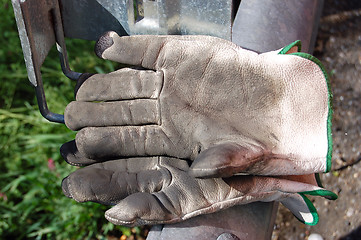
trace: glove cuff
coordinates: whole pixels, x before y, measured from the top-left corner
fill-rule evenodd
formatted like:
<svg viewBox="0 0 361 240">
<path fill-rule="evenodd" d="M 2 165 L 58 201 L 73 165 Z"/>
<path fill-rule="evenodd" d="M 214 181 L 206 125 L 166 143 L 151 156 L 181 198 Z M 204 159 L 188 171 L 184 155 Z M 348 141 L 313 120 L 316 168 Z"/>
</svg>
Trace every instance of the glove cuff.
<svg viewBox="0 0 361 240">
<path fill-rule="evenodd" d="M 322 72 L 327 85 L 328 99 L 328 110 L 327 123 L 326 121 L 327 127 L 327 142 L 328 146 L 326 158 L 326 165 L 325 172 L 329 172 L 331 169 L 332 147 L 332 112 L 333 114 L 332 105 L 332 96 L 333 98 L 331 91 L 329 78 L 324 66 L 323 65 L 317 58 L 307 53 L 301 52 L 301 41 L 298 40 L 294 42 L 281 49 L 277 54 L 286 55 L 284 54 L 297 56 L 299 57 L 310 60 L 318 66 Z"/>
</svg>

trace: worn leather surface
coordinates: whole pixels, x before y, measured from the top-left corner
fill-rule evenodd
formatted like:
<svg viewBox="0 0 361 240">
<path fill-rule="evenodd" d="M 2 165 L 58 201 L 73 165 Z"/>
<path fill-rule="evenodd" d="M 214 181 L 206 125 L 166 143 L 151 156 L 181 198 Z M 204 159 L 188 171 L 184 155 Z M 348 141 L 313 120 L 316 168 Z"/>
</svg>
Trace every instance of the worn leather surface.
<svg viewBox="0 0 361 240">
<path fill-rule="evenodd" d="M 280 51 L 259 54 L 243 49 L 228 41 L 208 36 L 141 36 L 119 37 L 113 31 L 103 36 L 96 45 L 96 53 L 102 58 L 136 66 L 138 69 L 126 68 L 107 74 L 96 74 L 89 77 L 79 88 L 76 95 L 76 100 L 68 105 L 65 112 L 65 122 L 69 128 L 79 131 L 76 137 L 76 144 L 79 151 L 89 159 L 110 159 L 126 157 L 167 156 L 197 161 L 192 166 L 192 174 L 199 177 L 222 176 L 231 176 L 236 173 L 244 173 L 262 175 L 275 175 L 306 174 L 325 171 L 328 146 L 327 136 L 328 98 L 327 84 L 323 73 L 319 66 L 310 60 L 289 54 L 276 54 Z"/>
<path fill-rule="evenodd" d="M 92 201 L 115 206 L 106 212 L 106 218 L 113 223 L 132 226 L 146 224 L 175 223 L 202 214 L 210 213 L 236 205 L 259 201 L 282 201 L 293 210 L 295 215 L 302 220 L 310 222 L 309 208 L 297 192 L 321 190 L 311 173 L 324 171 L 326 166 L 328 98 L 327 85 L 321 69 L 310 60 L 289 54 L 279 55 L 278 51 L 260 54 L 243 49 L 225 40 L 204 36 L 142 36 L 120 37 L 111 32 L 103 36 L 96 45 L 96 54 L 101 57 L 136 67 L 122 69 L 106 74 L 84 75 L 77 87 L 76 100 L 68 105 L 65 112 L 65 122 L 69 128 L 78 131 L 76 139 L 63 145 L 61 152 L 66 161 L 72 165 L 85 166 L 64 179 L 62 185 L 64 194 L 80 202 Z"/>
<path fill-rule="evenodd" d="M 282 201 L 293 197 L 297 198 L 298 192 L 311 191 L 321 189 L 315 185 L 315 180 L 310 176 L 286 176 L 278 178 L 274 177 L 244 175 L 227 178 L 211 178 L 205 179 L 192 177 L 188 173 L 189 168 L 188 163 L 184 160 L 161 157 L 150 157 L 144 158 L 120 159 L 93 164 L 76 171 L 63 180 L 62 187 L 65 195 L 79 202 L 91 201 L 114 206 L 105 213 L 105 217 L 114 224 L 130 226 L 150 224 L 176 223 L 201 214 L 211 213 L 237 205 L 260 201 L 266 202 L 277 201 Z M 290 209 L 302 219 L 298 212 L 302 206 L 308 211 L 307 204 L 300 202 L 298 207 Z"/>
</svg>

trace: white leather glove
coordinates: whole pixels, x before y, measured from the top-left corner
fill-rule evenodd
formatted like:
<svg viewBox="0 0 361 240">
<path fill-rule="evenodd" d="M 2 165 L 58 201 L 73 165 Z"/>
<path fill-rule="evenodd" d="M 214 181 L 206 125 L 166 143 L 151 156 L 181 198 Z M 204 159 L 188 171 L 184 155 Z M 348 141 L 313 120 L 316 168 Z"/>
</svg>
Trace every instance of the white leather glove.
<svg viewBox="0 0 361 240">
<path fill-rule="evenodd" d="M 191 169 L 193 176 L 230 176 L 236 173 L 244 173 L 262 175 L 284 175 L 307 174 L 329 170 L 331 153 L 330 124 L 331 109 L 326 78 L 322 68 L 316 59 L 304 53 L 297 53 L 298 41 L 281 50 L 262 54 L 243 49 L 228 41 L 208 36 L 141 36 L 119 37 L 115 32 L 109 32 L 100 39 L 96 46 L 96 52 L 100 57 L 123 63 L 142 67 L 150 70 L 124 68 L 108 74 L 96 74 L 90 77 L 80 86 L 76 95 L 76 101 L 69 104 L 66 109 L 65 120 L 68 127 L 74 130 L 80 130 L 76 137 L 77 147 L 82 154 L 91 159 L 110 159 L 137 156 L 164 156 L 195 160 Z"/>
<path fill-rule="evenodd" d="M 76 100 L 68 105 L 65 114 L 65 122 L 70 129 L 79 130 L 76 140 L 63 145 L 61 153 L 70 164 L 82 166 L 93 164 L 72 174 L 63 181 L 63 190 L 66 195 L 78 201 L 94 201 L 106 204 L 117 204 L 105 214 L 109 220 L 117 224 L 128 225 L 170 223 L 179 221 L 204 213 L 209 213 L 238 204 L 243 204 L 255 201 L 282 201 L 301 221 L 314 225 L 318 218 L 312 203 L 305 197 L 306 193 L 335 199 L 336 195 L 317 186 L 313 173 L 329 170 L 331 153 L 329 95 L 325 75 L 319 62 L 309 55 L 297 52 L 299 46 L 297 42 L 281 50 L 262 54 L 258 54 L 241 48 L 225 40 L 203 36 L 143 36 L 121 37 L 111 32 L 103 36 L 96 45 L 96 53 L 101 57 L 143 68 L 126 68 L 107 74 L 83 75 L 77 87 Z M 239 173 L 248 175 L 232 176 Z M 253 175 L 272 175 L 272 177 Z M 213 176 L 226 178 L 208 178 Z"/>
</svg>

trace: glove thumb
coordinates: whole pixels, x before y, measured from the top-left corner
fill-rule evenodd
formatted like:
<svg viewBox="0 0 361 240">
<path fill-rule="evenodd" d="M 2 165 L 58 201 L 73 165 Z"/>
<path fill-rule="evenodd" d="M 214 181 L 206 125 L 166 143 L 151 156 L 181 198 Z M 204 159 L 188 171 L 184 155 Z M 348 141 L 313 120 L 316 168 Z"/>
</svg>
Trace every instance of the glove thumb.
<svg viewBox="0 0 361 240">
<path fill-rule="evenodd" d="M 114 224 L 119 225 L 128 226 L 130 227 L 148 224 L 149 225 L 167 223 L 177 222 L 181 219 L 171 213 L 175 211 L 168 210 L 174 207 L 167 201 L 161 201 L 162 197 L 158 196 L 164 194 L 160 191 L 159 193 L 154 194 L 146 193 L 142 192 L 131 195 L 119 202 L 117 205 L 106 211 L 105 216 L 106 219 Z"/>
<path fill-rule="evenodd" d="M 309 195 L 320 196 L 324 197 L 330 200 L 334 200 L 337 199 L 337 195 L 330 191 L 322 189 L 318 189 L 320 190 L 316 190 L 292 194 L 288 197 L 280 201 L 283 205 L 291 211 L 298 220 L 308 225 L 312 226 L 318 224 L 319 216 L 316 209 L 313 204 L 305 195 Z"/>
<path fill-rule="evenodd" d="M 267 153 L 259 147 L 253 146 L 242 146 L 236 143 L 231 142 L 229 143 L 219 144 L 211 147 L 200 153 L 198 157 L 193 162 L 188 172 L 191 176 L 199 178 L 230 177 L 238 173 L 257 174 L 265 172 L 269 175 L 271 175 L 273 169 L 269 167 L 271 160 L 275 157 L 272 153 Z M 277 155 L 277 161 L 280 162 L 280 157 Z"/>
</svg>

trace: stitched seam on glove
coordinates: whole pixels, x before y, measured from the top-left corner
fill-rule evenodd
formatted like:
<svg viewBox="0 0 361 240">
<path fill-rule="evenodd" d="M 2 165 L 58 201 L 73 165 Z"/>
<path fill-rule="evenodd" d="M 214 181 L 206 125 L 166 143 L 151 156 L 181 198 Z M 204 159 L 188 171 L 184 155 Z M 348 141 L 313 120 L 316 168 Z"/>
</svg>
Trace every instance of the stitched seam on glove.
<svg viewBox="0 0 361 240">
<path fill-rule="evenodd" d="M 327 86 L 328 94 L 328 109 L 327 126 L 327 133 L 328 149 L 326 159 L 327 159 L 325 172 L 329 172 L 331 168 L 332 148 L 333 148 L 332 139 L 332 112 L 333 114 L 332 105 L 332 99 L 333 97 L 331 92 L 330 83 L 327 72 L 322 64 L 318 59 L 311 55 L 310 54 L 298 52 L 299 53 L 292 53 L 289 55 L 293 55 L 301 57 L 309 60 L 313 62 L 318 65 L 322 72 L 325 78 Z"/>
<path fill-rule="evenodd" d="M 330 200 L 336 200 L 338 198 L 337 194 L 336 194 L 331 191 L 322 189 L 317 189 L 319 190 L 315 190 L 299 192 L 301 194 L 305 194 L 315 196 L 321 196 L 326 198 Z"/>
<path fill-rule="evenodd" d="M 302 197 L 306 204 L 313 218 L 313 221 L 311 222 L 306 222 L 300 219 L 296 216 L 295 217 L 300 221 L 307 225 L 313 226 L 317 224 L 319 220 L 319 216 L 316 209 L 313 204 L 303 193 L 299 193 L 300 196 Z"/>
<path fill-rule="evenodd" d="M 161 102 L 160 100 L 161 96 L 164 86 L 164 71 L 160 70 L 156 71 L 159 72 L 160 72 L 162 76 L 161 86 L 159 90 L 159 93 L 157 95 L 157 103 L 158 101 L 157 107 L 159 120 L 158 125 L 161 126 L 162 126 L 162 119 Z"/>
<path fill-rule="evenodd" d="M 300 40 L 296 40 L 296 41 L 284 47 L 278 54 L 283 54 L 281 55 L 287 54 L 287 52 L 295 46 L 297 46 L 297 52 L 300 52 L 302 47 L 301 41 Z"/>
<path fill-rule="evenodd" d="M 315 173 L 315 178 L 318 186 L 322 188 L 324 188 L 322 182 L 320 178 L 320 174 L 319 173 Z"/>
<path fill-rule="evenodd" d="M 298 194 L 302 197 L 310 211 L 314 220 L 311 222 L 306 222 L 300 219 L 295 215 L 296 218 L 300 221 L 308 225 L 312 226 L 317 224 L 319 220 L 319 216 L 316 209 L 312 203 L 305 195 L 320 196 L 322 196 L 330 200 L 335 200 L 339 197 L 336 194 L 330 191 L 322 189 L 318 189 L 318 190 L 307 191 L 299 192 Z"/>
<path fill-rule="evenodd" d="M 332 112 L 333 114 L 332 105 L 332 97 L 333 97 L 331 92 L 330 83 L 327 72 L 321 62 L 315 57 L 309 54 L 301 52 L 301 42 L 302 41 L 298 40 L 294 42 L 283 48 L 278 54 L 285 55 L 293 55 L 301 57 L 307 59 L 311 61 L 319 66 L 326 80 L 327 87 L 328 91 L 328 108 L 329 110 L 327 120 L 327 134 L 328 148 L 326 158 L 326 168 L 325 172 L 329 172 L 331 168 L 332 148 Z M 297 46 L 297 50 L 298 52 L 287 54 L 287 53 L 293 46 Z"/>
<path fill-rule="evenodd" d="M 324 159 L 325 157 L 314 158 L 312 159 L 297 160 L 293 158 L 280 158 L 274 157 L 276 158 L 271 158 L 273 159 L 289 161 L 293 163 L 297 163 L 312 162 L 316 160 Z M 234 165 L 228 165 L 226 166 L 222 166 L 217 168 L 217 170 L 225 169 L 230 168 L 236 168 L 240 167 L 237 165 L 233 166 Z M 204 168 L 200 169 L 197 169 L 197 171 L 207 171 L 215 169 L 213 168 Z M 255 158 L 257 159 L 253 159 L 250 161 L 246 163 L 248 163 L 252 164 L 252 163 L 256 162 L 261 158 Z M 318 185 L 322 187 L 322 184 L 318 183 L 320 184 Z"/>
</svg>

